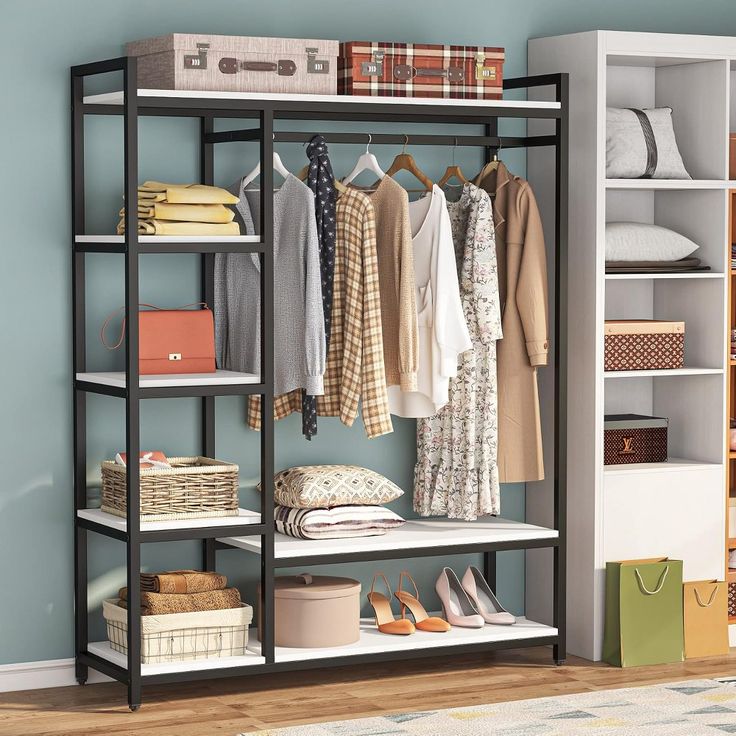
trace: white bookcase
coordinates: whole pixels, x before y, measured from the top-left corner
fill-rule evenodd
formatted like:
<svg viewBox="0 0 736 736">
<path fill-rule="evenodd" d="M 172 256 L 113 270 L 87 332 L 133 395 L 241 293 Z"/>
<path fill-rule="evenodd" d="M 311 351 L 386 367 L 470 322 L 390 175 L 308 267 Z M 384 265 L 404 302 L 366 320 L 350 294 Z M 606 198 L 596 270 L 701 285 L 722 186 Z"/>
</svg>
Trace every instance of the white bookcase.
<svg viewBox="0 0 736 736">
<path fill-rule="evenodd" d="M 727 382 L 731 371 L 727 350 L 730 261 L 728 147 L 729 129 L 736 125 L 736 38 L 597 31 L 529 41 L 529 75 L 567 71 L 570 75 L 570 171 L 568 415 L 568 650 L 593 661 L 601 658 L 604 617 L 605 562 L 663 555 L 683 560 L 685 580 L 725 579 Z M 675 135 L 692 181 L 606 180 L 606 107 L 672 107 Z M 712 271 L 672 275 L 606 275 L 604 259 L 605 222 L 623 220 L 658 224 L 680 232 L 701 245 L 697 255 Z M 611 318 L 648 318 L 686 321 L 685 369 L 674 371 L 603 372 L 604 320 Z M 603 465 L 603 415 L 629 412 L 669 417 L 669 463 L 610 467 Z M 539 553 L 527 557 L 527 615 L 536 620 L 548 621 L 546 568 Z M 529 177 L 543 212 L 553 206 L 553 190 L 545 186 L 549 163 L 544 153 L 529 152 Z M 527 522 L 540 524 L 551 515 L 545 495 L 528 486 Z M 541 377 L 541 392 L 551 390 L 550 376 Z"/>
</svg>

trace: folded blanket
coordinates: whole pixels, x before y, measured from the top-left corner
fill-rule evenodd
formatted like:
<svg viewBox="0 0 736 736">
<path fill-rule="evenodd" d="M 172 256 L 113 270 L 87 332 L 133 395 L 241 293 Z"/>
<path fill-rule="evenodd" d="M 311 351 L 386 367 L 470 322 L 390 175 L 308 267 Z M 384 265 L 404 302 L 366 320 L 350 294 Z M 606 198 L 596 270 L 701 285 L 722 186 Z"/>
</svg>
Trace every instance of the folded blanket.
<svg viewBox="0 0 736 736">
<path fill-rule="evenodd" d="M 220 223 L 230 223 L 234 218 L 234 211 L 221 204 L 173 204 L 166 202 L 142 202 L 138 201 L 138 218 L 153 218 L 163 220 L 189 222 Z M 125 208 L 121 208 L 119 212 L 120 217 L 125 217 Z"/>
<path fill-rule="evenodd" d="M 240 229 L 237 222 L 221 223 L 191 222 L 179 222 L 154 219 L 138 219 L 138 235 L 168 235 L 172 236 L 183 235 L 231 236 L 240 234 Z M 122 218 L 116 227 L 117 235 L 123 235 L 125 231 L 125 222 Z"/>
<path fill-rule="evenodd" d="M 212 572 L 203 572 L 192 570 L 178 570 L 155 574 L 141 573 L 141 591 L 166 594 L 191 594 L 225 589 L 227 585 L 227 576 Z"/>
<path fill-rule="evenodd" d="M 139 198 L 147 198 L 151 195 L 165 194 L 164 198 L 168 203 L 191 204 L 235 204 L 239 203 L 239 198 L 222 188 L 199 184 L 175 184 L 152 181 L 147 181 L 138 187 Z M 158 199 L 154 195 L 154 201 L 163 201 Z"/>
<path fill-rule="evenodd" d="M 171 594 L 147 592 L 141 592 L 141 614 L 146 615 L 155 615 L 226 609 L 239 607 L 241 603 L 240 592 L 235 588 L 227 588 L 222 590 L 215 590 L 206 592 L 183 594 Z M 119 590 L 119 605 L 127 609 L 127 587 Z"/>
</svg>

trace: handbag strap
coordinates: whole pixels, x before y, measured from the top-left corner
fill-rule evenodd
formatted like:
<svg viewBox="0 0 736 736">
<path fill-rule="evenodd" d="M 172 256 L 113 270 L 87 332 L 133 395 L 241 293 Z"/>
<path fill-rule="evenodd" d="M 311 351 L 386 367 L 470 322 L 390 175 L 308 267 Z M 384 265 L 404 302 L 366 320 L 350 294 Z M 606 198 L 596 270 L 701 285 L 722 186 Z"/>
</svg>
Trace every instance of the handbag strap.
<svg viewBox="0 0 736 736">
<path fill-rule="evenodd" d="M 109 323 L 118 313 L 125 311 L 125 307 L 121 307 L 109 315 L 105 320 L 100 331 L 100 340 L 104 347 L 109 350 L 114 350 L 118 348 L 122 345 L 125 336 L 126 318 L 123 317 L 120 334 L 117 342 L 113 345 L 108 345 L 105 338 L 105 333 Z M 158 306 L 146 303 L 139 303 L 138 307 L 146 307 L 156 311 L 175 311 L 184 310 L 189 307 L 200 306 L 204 309 L 209 309 L 207 302 L 200 302 L 184 305 L 170 310 L 166 310 Z"/>
<path fill-rule="evenodd" d="M 635 568 L 635 573 L 641 590 L 647 595 L 656 595 L 661 591 L 667 577 L 669 570 L 669 566 L 666 566 L 662 573 L 655 589 L 651 591 L 646 587 L 644 583 L 638 568 Z"/>
<path fill-rule="evenodd" d="M 695 597 L 697 602 L 700 607 L 707 608 L 712 606 L 715 600 L 715 598 L 718 592 L 718 585 L 715 585 L 712 591 L 707 603 L 703 603 L 700 597 L 699 591 L 695 588 L 693 588 Z"/>
</svg>

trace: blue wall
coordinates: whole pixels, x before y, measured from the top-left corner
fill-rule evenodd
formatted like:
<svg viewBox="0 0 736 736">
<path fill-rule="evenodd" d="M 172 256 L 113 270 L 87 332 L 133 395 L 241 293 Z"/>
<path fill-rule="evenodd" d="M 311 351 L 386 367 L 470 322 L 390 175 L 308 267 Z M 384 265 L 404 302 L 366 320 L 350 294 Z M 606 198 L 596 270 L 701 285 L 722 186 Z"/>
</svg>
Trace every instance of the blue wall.
<svg viewBox="0 0 736 736">
<path fill-rule="evenodd" d="M 70 431 L 69 153 L 68 66 L 121 54 L 123 42 L 174 31 L 498 44 L 507 47 L 507 75 L 524 73 L 527 38 L 594 28 L 736 34 L 736 14 L 731 1 L 640 0 L 519 0 L 500 2 L 469 0 L 454 6 L 445 0 L 349 2 L 337 0 L 247 2 L 243 0 L 66 0 L 16 0 L 2 4 L 4 62 L 0 67 L 2 110 L 0 201 L 3 267 L 0 271 L 0 337 L 2 341 L 0 439 L 0 664 L 72 656 L 72 557 Z M 410 514 L 411 471 L 415 455 L 413 422 L 396 420 L 394 434 L 368 442 L 360 422 L 349 430 L 334 420 L 321 420 L 319 436 L 310 445 L 300 438 L 298 416 L 278 425 L 277 468 L 299 463 L 352 462 L 378 469 L 409 491 L 397 510 Z M 87 232 L 111 232 L 122 189 L 120 121 L 99 118 L 89 121 L 87 151 L 90 204 Z M 150 119 L 143 121 L 140 147 L 141 179 L 195 180 L 197 155 L 193 121 Z M 142 445 L 182 454 L 197 452 L 196 401 L 148 401 L 142 411 Z M 89 366 L 108 370 L 119 365 L 119 358 L 99 347 L 95 331 L 104 316 L 123 302 L 118 256 L 90 256 L 88 263 Z M 197 300 L 198 266 L 196 258 L 149 256 L 143 260 L 141 299 L 166 306 Z M 244 427 L 242 403 L 236 399 L 218 399 L 218 455 L 241 464 L 242 502 L 254 506 L 258 437 Z M 90 535 L 90 602 L 93 636 L 103 637 L 98 609 L 102 598 L 113 594 L 124 581 L 123 545 Z M 97 462 L 123 447 L 123 407 L 118 400 L 92 396 L 89 402 L 89 480 L 93 484 L 99 481 Z M 143 564 L 149 569 L 197 565 L 199 548 L 192 542 L 144 547 Z M 514 611 L 523 611 L 523 557 L 507 552 L 500 560 L 499 591 Z M 232 145 L 217 153 L 217 183 L 227 184 L 253 165 L 253 149 Z M 246 598 L 253 597 L 256 565 L 246 553 L 231 551 L 221 554 L 222 568 L 241 586 Z M 431 603 L 433 578 L 442 560 L 406 561 Z M 441 174 L 449 159 L 446 149 L 416 152 L 420 164 L 432 177 Z M 503 513 L 523 519 L 523 486 L 503 488 Z M 291 145 L 281 149 L 287 167 L 298 169 L 303 163 L 303 148 Z M 375 566 L 365 562 L 340 569 L 368 583 Z M 338 173 L 350 166 L 358 149 L 333 151 Z M 460 152 L 457 161 L 469 172 L 478 168 L 477 152 Z M 393 577 L 403 565 L 400 561 L 380 565 Z M 397 149 L 375 150 L 386 165 Z M 455 558 L 451 562 L 459 568 L 468 560 Z M 524 160 L 510 160 L 520 171 Z"/>
</svg>

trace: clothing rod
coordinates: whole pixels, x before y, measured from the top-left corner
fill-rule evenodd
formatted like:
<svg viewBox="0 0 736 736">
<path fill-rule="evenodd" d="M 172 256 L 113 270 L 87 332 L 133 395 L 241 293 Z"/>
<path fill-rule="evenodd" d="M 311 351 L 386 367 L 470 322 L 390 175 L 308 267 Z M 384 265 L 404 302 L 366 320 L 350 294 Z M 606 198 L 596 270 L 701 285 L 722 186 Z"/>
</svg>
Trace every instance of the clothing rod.
<svg viewBox="0 0 736 736">
<path fill-rule="evenodd" d="M 555 146 L 556 140 L 555 135 L 518 137 L 498 136 L 489 136 L 408 134 L 408 145 L 462 146 L 483 147 L 494 149 L 505 148 L 520 148 L 544 146 Z M 209 144 L 227 142 L 257 141 L 260 137 L 260 129 L 250 129 L 216 132 L 208 134 L 204 141 Z M 326 133 L 321 133 L 328 143 L 339 144 L 353 144 L 366 145 L 368 141 L 368 133 L 355 132 L 349 133 Z M 307 143 L 317 132 L 300 132 L 283 131 L 274 133 L 274 143 Z M 405 145 L 407 136 L 404 134 L 371 134 L 370 145 Z"/>
</svg>

